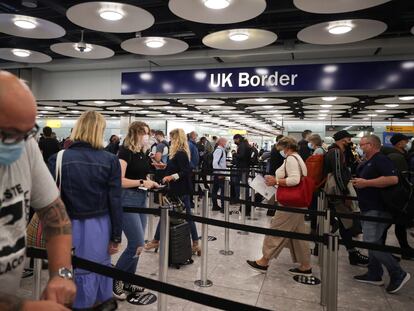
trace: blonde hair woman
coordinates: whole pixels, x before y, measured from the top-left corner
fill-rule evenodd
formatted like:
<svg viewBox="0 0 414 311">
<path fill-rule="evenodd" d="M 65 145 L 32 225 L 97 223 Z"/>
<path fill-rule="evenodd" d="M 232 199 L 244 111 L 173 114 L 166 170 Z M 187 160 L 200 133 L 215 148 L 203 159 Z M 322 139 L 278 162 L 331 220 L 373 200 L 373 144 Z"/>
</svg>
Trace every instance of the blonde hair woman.
<svg viewBox="0 0 414 311">
<path fill-rule="evenodd" d="M 309 242 L 281 237 L 269 236 L 265 236 L 262 249 L 263 256 L 260 259 L 247 262 L 250 267 L 255 270 L 264 273 L 267 271 L 269 262 L 273 258 L 277 258 L 284 247 L 290 248 L 293 263 L 300 263 L 299 267 L 290 269 L 289 272 L 294 275 L 312 276 L 312 271 L 310 257 L 310 251 Z M 298 152 L 299 147 L 295 139 L 291 137 L 284 137 L 278 142 L 277 146 L 281 148 L 281 152 L 285 159 L 283 165 L 276 170 L 275 176 L 265 175 L 266 185 L 271 186 L 292 187 L 297 186 L 300 182 L 302 176 L 307 176 L 307 169 L 305 164 Z M 275 215 L 272 219 L 270 227 L 272 229 L 302 233 L 308 233 L 303 214 L 292 213 L 281 211 L 276 211 Z"/>
<path fill-rule="evenodd" d="M 89 260 L 110 266 L 111 262 L 110 255 L 116 253 L 122 236 L 121 181 L 121 171 L 120 164 L 116 156 L 107 152 L 103 151 L 103 137 L 106 124 L 104 117 L 100 113 L 93 111 L 87 111 L 80 116 L 71 135 L 72 145 L 63 153 L 61 184 L 61 196 L 72 222 L 73 232 L 72 237 L 76 255 Z M 105 301 L 112 297 L 112 279 L 85 270 L 77 269 L 75 273 L 75 281 L 77 290 L 74 308 L 91 308 L 97 303 Z M 49 159 L 49 167 L 53 175 L 55 174 L 56 154 Z"/>
<path fill-rule="evenodd" d="M 127 135 L 124 140 L 123 145 L 120 147 L 118 155 L 121 167 L 122 189 L 122 207 L 128 207 L 143 208 L 147 206 L 147 189 L 158 187 L 157 183 L 148 179 L 148 175 L 151 170 L 151 161 L 147 151 L 149 150 L 149 137 L 150 129 L 148 125 L 143 122 L 137 121 L 130 124 Z M 127 247 L 121 255 L 116 265 L 117 268 L 130 273 L 136 273 L 138 262 L 144 246 L 144 237 L 147 220 L 146 214 L 132 213 L 123 213 L 123 220 L 122 229 L 128 241 Z M 115 297 L 122 300 L 125 300 L 128 292 L 139 292 L 145 290 L 137 286 L 128 284 L 115 279 L 113 286 L 113 292 Z"/>
<path fill-rule="evenodd" d="M 183 202 L 185 206 L 187 214 L 191 214 L 190 196 L 192 187 L 190 162 L 191 158 L 190 150 L 185 132 L 181 129 L 175 129 L 170 132 L 170 139 L 171 143 L 168 163 L 166 169 L 166 175 L 163 179 L 163 183 L 169 183 L 169 194 L 179 197 Z M 192 221 L 189 222 L 193 244 L 193 253 L 196 253 L 199 257 L 201 254 L 201 250 L 198 241 L 199 239 L 195 223 Z M 158 225 L 155 236 L 153 241 L 149 242 L 145 247 L 146 250 L 157 249 L 159 245 L 160 234 Z"/>
</svg>

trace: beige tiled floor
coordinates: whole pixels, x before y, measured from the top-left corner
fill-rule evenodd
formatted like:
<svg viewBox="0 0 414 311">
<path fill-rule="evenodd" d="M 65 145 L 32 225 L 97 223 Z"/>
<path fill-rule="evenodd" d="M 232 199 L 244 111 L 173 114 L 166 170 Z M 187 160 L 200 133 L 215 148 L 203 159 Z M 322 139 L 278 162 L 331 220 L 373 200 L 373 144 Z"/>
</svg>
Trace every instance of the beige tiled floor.
<svg viewBox="0 0 414 311">
<path fill-rule="evenodd" d="M 249 269 L 245 260 L 257 258 L 261 255 L 261 247 L 263 236 L 255 234 L 239 235 L 236 231 L 230 230 L 230 242 L 231 248 L 235 254 L 231 256 L 224 256 L 219 254 L 219 250 L 224 247 L 224 228 L 209 227 L 209 235 L 216 236 L 217 240 L 208 243 L 208 278 L 215 284 L 211 287 L 201 289 L 194 285 L 194 281 L 200 277 L 200 257 L 194 257 L 194 264 L 185 266 L 178 270 L 174 268 L 168 269 L 168 282 L 185 288 L 244 303 L 258 306 L 272 310 L 293 311 L 324 310 L 320 305 L 320 286 L 307 286 L 295 282 L 287 272 L 292 265 L 290 255 L 288 250 L 283 251 L 277 260 L 273 260 L 267 274 L 260 274 Z M 386 293 L 384 287 L 371 286 L 355 282 L 352 276 L 364 273 L 366 269 L 349 265 L 345 250 L 341 247 L 339 258 L 339 285 L 338 306 L 341 311 L 372 310 L 414 311 L 414 261 L 403 261 L 402 266 L 413 275 L 413 278 L 398 295 L 390 295 Z M 154 278 L 158 278 L 158 254 L 151 252 L 145 252 L 141 257 L 137 273 L 144 276 Z M 168 310 L 186 311 L 195 310 L 216 310 L 211 308 L 173 297 L 168 297 Z M 120 310 L 157 310 L 157 304 L 146 306 L 137 306 L 124 302 L 120 302 Z M 258 226 L 267 227 L 270 219 L 263 210 L 257 211 L 259 221 L 247 221 L 247 223 Z M 31 280 L 27 279 L 22 282 L 21 295 L 30 296 L 31 292 Z M 316 277 L 320 276 L 317 258 L 313 257 L 313 270 Z M 397 245 L 395 239 L 392 235 L 394 230 L 390 230 L 388 244 Z M 214 212 L 209 216 L 222 219 L 222 214 Z M 239 222 L 238 215 L 231 215 L 231 221 Z M 154 219 L 154 230 L 158 219 Z M 410 243 L 414 246 L 414 240 L 410 238 Z M 199 235 L 202 227 L 198 224 Z M 388 282 L 388 275 L 383 278 Z M 114 263 L 118 257 L 114 256 Z"/>
</svg>

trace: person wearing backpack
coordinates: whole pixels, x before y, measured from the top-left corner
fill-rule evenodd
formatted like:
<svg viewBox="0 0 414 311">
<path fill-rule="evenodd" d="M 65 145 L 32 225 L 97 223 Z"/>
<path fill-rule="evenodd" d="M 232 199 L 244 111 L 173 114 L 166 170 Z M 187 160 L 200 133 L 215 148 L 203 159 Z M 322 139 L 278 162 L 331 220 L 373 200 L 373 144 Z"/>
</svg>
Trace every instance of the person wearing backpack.
<svg viewBox="0 0 414 311">
<path fill-rule="evenodd" d="M 228 141 L 224 138 L 219 138 L 217 141 L 217 147 L 213 153 L 213 157 L 212 166 L 213 170 L 222 170 L 227 168 L 226 159 L 226 151 L 225 147 Z M 221 208 L 218 204 L 217 199 L 217 193 L 220 189 L 220 195 L 224 197 L 224 182 L 225 176 L 220 176 L 214 175 L 212 194 L 212 201 L 213 205 L 212 210 L 217 211 L 224 213 L 224 200 L 225 199 L 221 198 Z M 226 172 L 220 171 L 216 171 L 221 174 Z"/>
<path fill-rule="evenodd" d="M 333 137 L 335 141 L 329 148 L 324 158 L 324 171 L 327 175 L 324 190 L 327 194 L 335 195 L 350 196 L 351 178 L 352 177 L 351 170 L 347 163 L 345 155 L 346 148 L 351 142 L 351 137 L 355 136 L 345 130 L 341 130 L 334 134 Z M 352 220 L 340 218 L 338 220 L 340 235 L 348 252 L 349 261 L 351 265 L 357 265 L 364 266 L 368 265 L 368 257 L 363 255 L 356 249 L 352 245 L 353 234 L 351 229 L 353 225 Z M 328 196 L 328 202 L 331 207 L 338 212 L 351 214 L 352 210 L 351 206 L 352 202 L 344 199 L 330 198 Z"/>
<path fill-rule="evenodd" d="M 311 205 L 309 209 L 313 211 L 317 210 L 317 199 L 319 191 L 320 186 L 324 183 L 324 176 L 323 172 L 324 164 L 324 157 L 326 153 L 325 149 L 322 146 L 323 141 L 319 134 L 312 134 L 309 138 L 308 148 L 312 151 L 311 156 L 308 157 L 305 162 L 307 168 L 308 176 L 312 178 L 315 182 L 317 191 L 314 193 Z M 311 227 L 312 232 L 315 233 L 317 228 L 317 217 L 314 215 L 310 215 Z"/>
<path fill-rule="evenodd" d="M 385 155 L 392 161 L 397 172 L 403 179 L 409 169 L 408 160 L 408 154 L 407 150 L 408 142 L 412 138 L 403 134 L 397 133 L 391 137 L 390 141 L 393 146 L 392 148 L 388 147 L 382 147 L 381 152 Z M 401 248 L 409 250 L 412 249 L 408 243 L 407 232 L 407 226 L 404 224 L 395 224 L 395 234 Z M 402 258 L 408 260 L 412 260 L 414 258 L 403 254 Z M 405 216 L 401 215 L 393 215 L 398 219 Z M 386 240 L 386 232 L 384 238 Z"/>
</svg>

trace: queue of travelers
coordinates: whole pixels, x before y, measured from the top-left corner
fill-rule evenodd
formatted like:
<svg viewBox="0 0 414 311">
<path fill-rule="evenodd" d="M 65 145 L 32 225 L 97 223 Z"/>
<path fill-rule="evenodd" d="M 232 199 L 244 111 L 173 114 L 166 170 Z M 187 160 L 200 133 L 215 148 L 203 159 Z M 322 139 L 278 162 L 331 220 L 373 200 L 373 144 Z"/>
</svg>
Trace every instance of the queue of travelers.
<svg viewBox="0 0 414 311">
<path fill-rule="evenodd" d="M 126 299 L 128 294 L 144 292 L 144 288 L 80 269 L 73 274 L 71 260 L 72 247 L 77 256 L 105 265 L 111 266 L 111 255 L 119 252 L 123 233 L 128 243 L 115 265 L 116 269 L 135 274 L 144 250 L 151 250 L 159 247 L 159 226 L 152 241 L 145 243 L 146 213 L 124 213 L 123 208 L 144 208 L 148 206 L 147 190 L 168 185 L 168 192 L 182 200 L 186 214 L 192 214 L 194 188 L 193 171 L 201 167 L 204 175 L 228 169 L 228 141 L 223 137 L 215 137 L 210 141 L 204 136 L 197 142 L 198 134 L 193 131 L 186 135 L 183 129 L 173 129 L 169 134 L 169 143 L 162 131 L 151 130 L 148 124 L 140 121 L 132 122 L 123 141 L 114 134 L 110 139 L 109 145 L 104 148 L 103 139 L 106 123 L 104 117 L 97 111 L 87 111 L 82 114 L 61 149 L 50 127 L 43 127 L 43 138 L 36 144 L 35 138 L 40 128 L 35 124 L 36 102 L 28 87 L 13 75 L 0 71 L 0 198 L 1 216 L 14 215 L 16 221 L 1 226 L 1 243 L 0 264 L 4 266 L 11 261 L 19 262 L 16 266 L 0 275 L 0 306 L 5 304 L 28 310 L 68 310 L 65 306 L 77 308 L 90 308 L 111 298 Z M 410 155 L 409 136 L 397 133 L 391 138 L 392 148 L 384 148 L 376 135 L 367 135 L 361 138 L 358 149 L 352 145 L 352 134 L 343 129 L 333 135 L 334 143 L 327 148 L 319 135 L 305 130 L 299 143 L 291 136 L 277 136 L 276 144 L 267 155 L 260 151 L 261 158 L 267 158 L 265 185 L 280 189 L 297 187 L 312 172 L 307 164 L 317 156 L 321 157 L 323 181 L 317 186 L 329 193 L 345 197 L 357 196 L 358 205 L 345 198 L 328 199 L 329 208 L 341 213 L 397 219 L 387 208 L 381 195 L 382 190 L 397 184 L 401 175 L 413 169 L 414 156 Z M 41 222 L 48 254 L 50 279 L 45 288 L 42 301 L 25 300 L 15 296 L 23 270 L 26 242 L 26 215 L 28 207 L 32 208 Z M 399 292 L 410 279 L 410 274 L 403 269 L 398 259 L 391 254 L 369 249 L 367 257 L 353 247 L 352 221 L 341 217 L 331 224 L 332 230 L 337 227 L 347 250 L 350 265 L 367 266 L 367 272 L 353 277 L 356 281 L 379 286 L 383 284 L 383 265 L 391 278 L 385 290 L 392 294 Z M 289 269 L 289 274 L 312 277 L 311 250 L 309 242 L 274 236 L 265 236 L 262 247 L 262 255 L 259 259 L 247 260 L 248 267 L 265 274 L 272 259 L 276 259 L 284 248 L 289 248 L 295 266 Z M 237 169 L 233 181 L 232 197 L 235 202 L 240 198 L 240 183 L 245 177 L 243 173 L 258 163 L 259 150 L 239 133 L 232 138 L 237 147 L 232 156 L 232 165 Z M 277 211 L 272 218 L 269 228 L 300 233 L 309 233 L 304 214 Z M 364 242 L 385 245 L 389 224 L 368 221 L 362 221 L 362 234 Z M 215 175 L 211 189 L 214 211 L 223 212 L 224 176 Z M 395 233 L 402 249 L 411 250 L 407 237 L 408 225 L 395 225 Z M 193 254 L 202 255 L 196 224 L 189 220 Z M 314 201 L 307 206 L 294 206 L 298 208 L 312 208 Z M 402 259 L 414 259 L 403 254 Z"/>
</svg>

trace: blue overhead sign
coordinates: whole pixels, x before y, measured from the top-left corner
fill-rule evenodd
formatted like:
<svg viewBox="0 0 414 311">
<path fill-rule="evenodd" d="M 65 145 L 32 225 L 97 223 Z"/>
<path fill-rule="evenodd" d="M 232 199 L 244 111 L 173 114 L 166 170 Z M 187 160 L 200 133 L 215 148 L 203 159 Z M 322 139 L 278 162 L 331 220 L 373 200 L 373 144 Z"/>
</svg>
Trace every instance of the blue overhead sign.
<svg viewBox="0 0 414 311">
<path fill-rule="evenodd" d="M 234 68 L 164 71 L 142 72 L 122 72 L 122 84 L 121 95 L 146 94 L 180 94 L 203 93 L 235 93 L 258 92 L 325 91 L 401 89 L 414 89 L 414 61 L 386 61 L 382 62 L 370 62 L 279 66 Z"/>
</svg>

